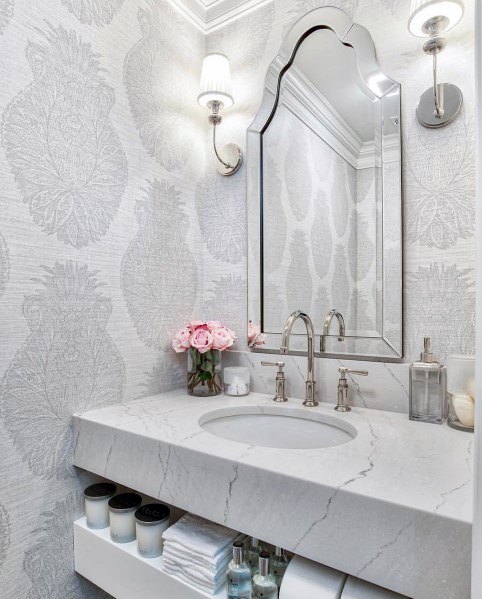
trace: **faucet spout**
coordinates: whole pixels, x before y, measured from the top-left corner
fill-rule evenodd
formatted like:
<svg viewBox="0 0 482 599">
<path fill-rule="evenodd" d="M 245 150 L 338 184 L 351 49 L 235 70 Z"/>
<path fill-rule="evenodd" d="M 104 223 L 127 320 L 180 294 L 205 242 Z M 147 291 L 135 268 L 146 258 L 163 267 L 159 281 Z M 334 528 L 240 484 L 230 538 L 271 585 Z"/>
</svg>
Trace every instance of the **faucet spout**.
<svg viewBox="0 0 482 599">
<path fill-rule="evenodd" d="M 306 328 L 308 344 L 307 345 L 307 366 L 306 395 L 303 405 L 310 407 L 319 405 L 315 398 L 315 389 L 316 383 L 314 379 L 314 328 L 310 317 L 305 313 L 297 309 L 288 317 L 282 335 L 280 353 L 284 355 L 288 354 L 291 334 L 294 323 L 299 319 L 303 321 Z"/>
<path fill-rule="evenodd" d="M 338 335 L 338 341 L 344 341 L 345 335 L 345 324 L 343 315 L 335 308 L 328 312 L 324 320 L 323 333 L 320 337 L 320 351 L 325 354 L 326 350 L 326 338 L 329 334 L 332 321 L 336 316 L 338 323 L 339 330 Z"/>
</svg>

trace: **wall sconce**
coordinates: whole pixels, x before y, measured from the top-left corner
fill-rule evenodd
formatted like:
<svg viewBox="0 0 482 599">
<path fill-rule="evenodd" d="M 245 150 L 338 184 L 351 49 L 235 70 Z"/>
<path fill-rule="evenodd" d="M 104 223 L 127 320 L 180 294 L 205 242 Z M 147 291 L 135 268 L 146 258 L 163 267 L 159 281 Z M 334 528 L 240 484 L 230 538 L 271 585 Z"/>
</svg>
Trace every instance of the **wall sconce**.
<svg viewBox="0 0 482 599">
<path fill-rule="evenodd" d="M 224 176 L 231 175 L 238 171 L 242 163 L 243 157 L 241 149 L 235 144 L 229 143 L 219 153 L 216 146 L 216 128 L 222 121 L 220 110 L 230 108 L 234 103 L 232 94 L 229 59 L 224 55 L 217 52 L 206 56 L 203 62 L 198 103 L 211 111 L 209 121 L 213 126 L 213 146 L 217 161 L 217 171 Z"/>
<path fill-rule="evenodd" d="M 464 13 L 464 5 L 462 0 L 412 0 L 411 11 L 408 26 L 410 32 L 416 37 L 429 37 L 423 47 L 424 52 L 433 57 L 433 86 L 425 91 L 420 98 L 416 110 L 417 118 L 421 125 L 430 128 L 438 128 L 443 127 L 453 122 L 460 112 L 463 101 L 462 91 L 457 86 L 447 83 L 437 83 L 437 56 L 447 46 L 447 41 L 441 34 L 450 30 L 458 24 Z"/>
</svg>

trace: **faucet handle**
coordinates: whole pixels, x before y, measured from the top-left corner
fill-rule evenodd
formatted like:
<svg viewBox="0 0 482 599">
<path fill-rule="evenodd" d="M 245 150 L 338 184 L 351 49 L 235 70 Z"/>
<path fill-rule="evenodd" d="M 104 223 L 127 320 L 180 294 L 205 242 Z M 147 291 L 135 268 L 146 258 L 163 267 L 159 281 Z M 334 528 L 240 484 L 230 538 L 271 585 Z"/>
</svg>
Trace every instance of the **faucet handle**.
<svg viewBox="0 0 482 599">
<path fill-rule="evenodd" d="M 278 367 L 278 371 L 279 373 L 283 373 L 283 369 L 285 365 L 285 362 L 281 361 L 273 362 L 265 361 L 261 361 L 261 365 L 264 366 L 273 366 Z"/>
<path fill-rule="evenodd" d="M 288 401 L 286 394 L 285 384 L 286 380 L 283 370 L 285 363 L 281 361 L 273 362 L 265 361 L 261 361 L 261 366 L 274 366 L 278 368 L 275 384 L 276 382 L 275 396 L 273 397 L 273 401 L 278 402 L 284 402 Z"/>
<path fill-rule="evenodd" d="M 344 379 L 346 378 L 346 374 L 351 374 L 363 376 L 368 376 L 369 373 L 367 369 L 361 370 L 352 369 L 345 367 L 340 367 L 338 370 L 341 375 L 341 378 Z"/>
</svg>

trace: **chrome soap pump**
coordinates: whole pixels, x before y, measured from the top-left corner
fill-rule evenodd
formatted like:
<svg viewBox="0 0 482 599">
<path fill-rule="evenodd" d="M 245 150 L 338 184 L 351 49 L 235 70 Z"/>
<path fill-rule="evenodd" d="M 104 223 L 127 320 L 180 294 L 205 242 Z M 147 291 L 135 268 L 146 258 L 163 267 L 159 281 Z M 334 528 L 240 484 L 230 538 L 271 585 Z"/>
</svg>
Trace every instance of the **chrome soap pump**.
<svg viewBox="0 0 482 599">
<path fill-rule="evenodd" d="M 410 383 L 409 406 L 409 416 L 410 420 L 441 424 L 444 420 L 446 416 L 447 407 L 446 394 L 446 367 L 438 362 L 435 356 L 431 351 L 431 341 L 429 337 L 424 337 L 424 349 L 421 355 L 420 361 L 410 365 Z"/>
</svg>

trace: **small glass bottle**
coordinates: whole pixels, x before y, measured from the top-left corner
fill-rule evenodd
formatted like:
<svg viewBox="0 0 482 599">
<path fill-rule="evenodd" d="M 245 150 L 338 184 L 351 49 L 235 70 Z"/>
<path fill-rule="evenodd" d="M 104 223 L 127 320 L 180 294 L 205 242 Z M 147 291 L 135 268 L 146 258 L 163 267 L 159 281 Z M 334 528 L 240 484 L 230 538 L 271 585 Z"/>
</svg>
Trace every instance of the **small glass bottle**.
<svg viewBox="0 0 482 599">
<path fill-rule="evenodd" d="M 410 378 L 409 417 L 411 420 L 442 424 L 446 416 L 446 367 L 438 362 L 430 347 L 430 338 L 424 337 L 424 350 L 421 354 L 421 360 L 410 365 Z"/>
<path fill-rule="evenodd" d="M 253 599 L 278 599 L 278 588 L 273 575 L 269 573 L 270 561 L 270 556 L 268 552 L 262 551 L 259 557 L 259 570 L 253 579 Z"/>
<path fill-rule="evenodd" d="M 275 577 L 275 581 L 279 589 L 280 588 L 283 577 L 289 564 L 289 560 L 284 550 L 280 547 L 276 547 L 274 556 L 272 556 L 270 564 L 270 573 Z"/>
<path fill-rule="evenodd" d="M 246 560 L 250 568 L 252 576 L 256 573 L 258 569 L 259 556 L 262 550 L 258 538 L 250 537 L 246 547 Z"/>
<path fill-rule="evenodd" d="M 227 599 L 252 599 L 252 585 L 251 572 L 249 566 L 244 560 L 244 552 L 243 543 L 238 541 L 233 544 L 233 558 L 228 567 L 227 574 Z"/>
</svg>

